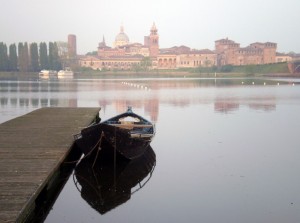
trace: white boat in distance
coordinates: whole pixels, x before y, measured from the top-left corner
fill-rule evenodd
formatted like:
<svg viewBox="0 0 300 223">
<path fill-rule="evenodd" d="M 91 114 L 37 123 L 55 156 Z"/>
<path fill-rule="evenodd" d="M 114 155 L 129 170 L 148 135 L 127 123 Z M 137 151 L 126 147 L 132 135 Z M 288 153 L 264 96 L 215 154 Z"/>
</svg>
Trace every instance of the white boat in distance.
<svg viewBox="0 0 300 223">
<path fill-rule="evenodd" d="M 50 79 L 57 78 L 57 71 L 51 70 L 41 70 L 39 73 L 39 78 L 44 79 Z"/>
<path fill-rule="evenodd" d="M 67 78 L 73 78 L 74 73 L 73 72 L 69 67 L 67 67 L 63 70 L 60 70 L 57 74 L 58 78 L 60 79 Z"/>
</svg>

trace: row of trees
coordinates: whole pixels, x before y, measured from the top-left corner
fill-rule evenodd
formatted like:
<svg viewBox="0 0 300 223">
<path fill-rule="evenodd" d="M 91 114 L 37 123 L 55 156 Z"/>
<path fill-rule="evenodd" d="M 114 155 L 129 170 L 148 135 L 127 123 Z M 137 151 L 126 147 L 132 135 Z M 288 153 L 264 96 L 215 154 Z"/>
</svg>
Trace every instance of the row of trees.
<svg viewBox="0 0 300 223">
<path fill-rule="evenodd" d="M 62 62 L 58 52 L 59 52 L 57 42 L 49 42 L 49 48 L 44 41 L 39 44 L 35 43 L 28 44 L 27 42 L 23 43 L 19 42 L 17 47 L 16 44 L 11 44 L 8 49 L 6 44 L 0 41 L 0 71 L 9 71 L 32 72 L 36 72 L 42 69 L 58 70 L 62 69 Z"/>
</svg>

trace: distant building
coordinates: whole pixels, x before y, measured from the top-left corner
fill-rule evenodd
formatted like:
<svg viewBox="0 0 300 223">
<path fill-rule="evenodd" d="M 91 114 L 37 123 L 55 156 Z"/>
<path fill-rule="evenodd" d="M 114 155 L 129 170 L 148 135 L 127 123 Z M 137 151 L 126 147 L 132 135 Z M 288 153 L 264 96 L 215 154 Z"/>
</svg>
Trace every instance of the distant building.
<svg viewBox="0 0 300 223">
<path fill-rule="evenodd" d="M 217 61 L 217 54 L 214 52 L 210 50 L 206 49 L 202 50 L 192 50 L 188 52 L 177 55 L 177 68 L 187 68 L 206 67 L 211 67 L 216 65 Z"/>
<path fill-rule="evenodd" d="M 69 59 L 72 59 L 76 57 L 77 55 L 76 37 L 75 35 L 71 34 L 69 34 L 68 37 L 68 55 Z"/>
<path fill-rule="evenodd" d="M 222 39 L 215 41 L 215 50 L 217 54 L 217 66 L 228 65 L 234 65 L 239 66 L 237 65 L 259 64 L 267 64 L 276 62 L 276 54 L 277 44 L 272 42 L 260 43 L 258 42 L 250 44 L 248 47 L 242 48 L 241 49 L 240 44 L 226 38 L 227 39 Z"/>
<path fill-rule="evenodd" d="M 215 41 L 215 50 L 217 54 L 217 65 L 220 66 L 230 64 L 234 65 L 235 63 L 235 58 L 234 56 L 236 51 L 240 48 L 240 44 L 226 38 L 227 39 L 222 39 Z"/>
<path fill-rule="evenodd" d="M 132 44 L 125 45 L 120 48 L 123 48 L 125 51 L 125 55 L 141 55 L 145 57 L 149 57 L 150 56 L 150 52 L 148 47 L 145 46 L 140 43 L 130 43 Z"/>
<path fill-rule="evenodd" d="M 114 47 L 111 47 L 106 44 L 104 36 L 98 47 L 96 56 L 84 56 L 79 58 L 79 65 L 85 67 L 89 67 L 93 69 L 122 70 L 128 70 L 138 68 L 137 66 L 143 66 L 143 62 L 145 57 L 150 57 L 152 62 L 151 69 L 169 69 L 188 68 L 207 67 L 228 65 L 232 65 L 236 66 L 254 64 L 265 64 L 289 61 L 299 59 L 299 56 L 285 55 L 276 53 L 277 44 L 270 42 L 263 43 L 257 42 L 253 43 L 246 47 L 240 47 L 240 44 L 227 38 L 215 41 L 215 50 L 204 49 L 200 50 L 192 49 L 186 46 L 174 46 L 170 48 L 159 49 L 159 34 L 154 22 L 148 36 L 144 36 L 144 44 L 140 43 L 130 43 L 129 38 L 125 32 L 123 26 L 120 27 L 120 32 L 117 34 L 113 43 Z M 68 40 L 68 49 L 69 57 L 76 56 L 76 35 L 69 35 Z"/>
<path fill-rule="evenodd" d="M 124 29 L 123 24 L 120 28 L 120 33 L 116 36 L 115 40 L 114 45 L 115 48 L 129 44 L 129 39 L 127 35 L 124 31 Z"/>
<path fill-rule="evenodd" d="M 145 44 L 137 43 L 130 43 L 128 35 L 124 32 L 124 28 L 125 27 L 121 26 L 120 31 L 117 35 L 113 44 L 114 48 L 107 46 L 104 37 L 98 45 L 97 56 L 84 56 L 79 58 L 79 65 L 83 67 L 89 67 L 96 70 L 96 69 L 103 70 L 101 69 L 111 70 L 115 69 L 120 70 L 128 70 L 136 68 L 141 65 L 141 61 L 146 57 L 151 57 L 152 63 L 152 68 L 156 68 L 157 64 L 156 59 L 159 53 L 159 38 L 155 24 L 153 24 L 150 31 L 150 35 L 145 38 Z"/>
<path fill-rule="evenodd" d="M 263 64 L 268 64 L 277 62 L 276 61 L 276 56 L 277 44 L 275 43 L 270 42 L 262 43 L 257 42 L 255 43 L 250 44 L 250 48 L 255 49 L 261 49 L 263 52 Z"/>
<path fill-rule="evenodd" d="M 293 61 L 299 61 L 300 59 L 300 54 L 294 53 L 290 54 L 292 53 L 288 54 L 293 58 Z"/>
<path fill-rule="evenodd" d="M 181 45 L 183 46 L 174 46 L 170 48 L 166 48 L 160 49 L 160 54 L 172 53 L 175 54 L 180 54 L 189 52 L 191 49 L 189 47 L 185 46 Z"/>
<path fill-rule="evenodd" d="M 158 55 L 157 60 L 158 63 L 157 68 L 160 69 L 168 69 L 185 68 L 208 67 L 215 66 L 217 62 L 217 55 L 216 53 L 212 51 L 207 49 L 201 50 L 190 50 L 190 48 L 181 46 L 182 47 L 178 47 L 174 46 L 176 47 L 169 48 L 169 50 L 164 49 L 163 52 Z"/>
<path fill-rule="evenodd" d="M 263 50 L 259 48 L 255 48 L 251 47 L 247 46 L 249 47 L 241 48 L 240 48 L 234 52 L 233 57 L 232 63 L 231 64 L 235 65 L 239 65 L 258 64 L 264 64 L 263 55 Z"/>
<path fill-rule="evenodd" d="M 104 37 L 103 38 L 102 42 L 99 43 L 98 48 L 98 55 L 99 57 L 103 57 L 120 56 L 124 56 L 125 54 L 125 50 L 121 48 L 117 47 L 116 48 L 112 48 L 106 45 Z M 118 44 L 120 44 L 119 42 Z"/>
<path fill-rule="evenodd" d="M 300 61 L 300 54 L 292 53 L 287 54 L 292 57 L 292 61 Z"/>
<path fill-rule="evenodd" d="M 289 62 L 293 61 L 293 57 L 291 55 L 282 53 L 276 53 L 276 63 L 285 62 Z"/>
<path fill-rule="evenodd" d="M 159 53 L 159 36 L 157 32 L 158 31 L 155 25 L 155 23 L 154 22 L 150 30 L 150 35 L 144 37 L 144 45 L 149 48 L 149 53 L 150 57 L 157 57 Z"/>
<path fill-rule="evenodd" d="M 127 55 L 125 56 L 112 56 L 108 57 L 90 56 L 85 56 L 81 58 L 79 58 L 79 65 L 82 67 L 87 67 L 91 68 L 95 70 L 131 70 L 140 65 L 142 60 L 144 57 L 140 55 L 129 56 Z"/>
<path fill-rule="evenodd" d="M 176 69 L 177 67 L 177 54 L 173 52 L 166 52 L 164 53 L 160 53 L 157 58 L 157 68 L 160 69 Z"/>
</svg>

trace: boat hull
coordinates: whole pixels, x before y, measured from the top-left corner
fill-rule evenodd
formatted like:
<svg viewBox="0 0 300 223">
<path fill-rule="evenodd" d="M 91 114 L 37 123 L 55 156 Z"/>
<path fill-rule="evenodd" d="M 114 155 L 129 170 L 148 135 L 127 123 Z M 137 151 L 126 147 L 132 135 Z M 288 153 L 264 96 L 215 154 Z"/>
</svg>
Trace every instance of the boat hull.
<svg viewBox="0 0 300 223">
<path fill-rule="evenodd" d="M 131 109 L 126 112 L 122 114 L 107 120 L 107 121 L 96 124 L 96 123 L 82 130 L 80 134 L 75 135 L 76 144 L 81 150 L 85 155 L 90 155 L 92 151 L 101 149 L 108 144 L 115 150 L 123 156 L 128 159 L 134 159 L 142 155 L 146 150 L 155 134 L 154 127 L 150 122 L 132 112 Z M 124 118 L 128 118 L 129 117 L 138 120 L 138 122 L 124 122 Z"/>
<path fill-rule="evenodd" d="M 75 140 L 77 146 L 85 155 L 89 155 L 95 150 L 97 150 L 101 143 L 100 141 L 102 132 L 102 128 L 101 124 L 94 124 L 82 130 L 80 134 L 74 136 L 76 140 L 76 142 Z"/>
<path fill-rule="evenodd" d="M 152 134 L 151 136 L 143 137 L 144 136 L 139 137 L 133 136 L 129 130 L 123 129 L 116 127 L 108 125 L 103 124 L 102 127 L 104 134 L 104 139 L 110 144 L 112 148 L 116 148 L 116 149 L 120 154 L 128 159 L 134 159 L 138 157 L 144 153 L 148 147 L 152 139 Z"/>
<path fill-rule="evenodd" d="M 99 149 L 101 150 L 109 144 L 109 149 L 115 150 L 121 155 L 128 159 L 134 159 L 138 157 L 144 153 L 148 147 L 152 139 L 152 136 L 142 137 L 131 136 L 130 132 L 128 130 L 120 129 L 120 128 L 103 124 L 100 123 L 89 127 L 81 131 L 80 138 L 76 138 L 76 144 L 85 155 L 91 155 L 95 149 L 95 151 Z"/>
</svg>

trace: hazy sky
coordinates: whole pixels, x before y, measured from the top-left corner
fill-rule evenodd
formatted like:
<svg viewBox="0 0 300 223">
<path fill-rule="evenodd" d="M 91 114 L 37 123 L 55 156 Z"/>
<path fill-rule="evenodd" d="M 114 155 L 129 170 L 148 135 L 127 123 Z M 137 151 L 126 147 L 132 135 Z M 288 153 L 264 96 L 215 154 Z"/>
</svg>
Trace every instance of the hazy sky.
<svg viewBox="0 0 300 223">
<path fill-rule="evenodd" d="M 95 51 L 104 34 L 107 45 L 112 46 L 114 40 L 120 29 L 120 25 L 124 24 L 124 30 L 131 42 L 138 42 L 143 43 L 145 35 L 149 35 L 151 26 L 155 21 L 160 37 L 160 48 L 184 45 L 198 49 L 208 48 L 213 50 L 215 40 L 227 37 L 239 43 L 244 47 L 254 42 L 277 42 L 279 52 L 288 52 L 292 51 L 300 53 L 300 31 L 299 27 L 300 15 L 300 0 L 288 0 L 282 1 L 268 0 L 147 0 L 28 0 L 1 0 L 0 27 L 0 42 L 4 42 L 8 45 L 12 43 L 25 42 L 32 42 L 67 41 L 67 34 L 76 34 L 78 53 L 84 54 L 90 51 Z"/>
</svg>

